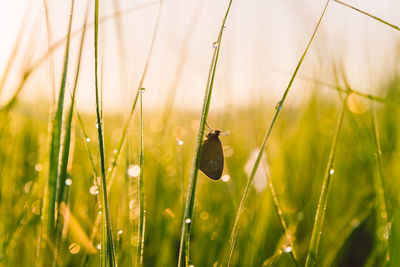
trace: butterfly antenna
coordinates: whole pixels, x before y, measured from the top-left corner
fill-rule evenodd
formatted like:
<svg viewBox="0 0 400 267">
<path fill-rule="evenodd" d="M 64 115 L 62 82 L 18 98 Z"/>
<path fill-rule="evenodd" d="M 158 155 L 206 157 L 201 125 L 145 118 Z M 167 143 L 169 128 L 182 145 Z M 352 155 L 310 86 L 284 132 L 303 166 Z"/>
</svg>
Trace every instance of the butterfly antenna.
<svg viewBox="0 0 400 267">
<path fill-rule="evenodd" d="M 209 127 L 209 126 L 206 121 L 205 123 L 207 127 L 210 131 L 211 133 L 213 131 L 211 127 Z"/>
</svg>

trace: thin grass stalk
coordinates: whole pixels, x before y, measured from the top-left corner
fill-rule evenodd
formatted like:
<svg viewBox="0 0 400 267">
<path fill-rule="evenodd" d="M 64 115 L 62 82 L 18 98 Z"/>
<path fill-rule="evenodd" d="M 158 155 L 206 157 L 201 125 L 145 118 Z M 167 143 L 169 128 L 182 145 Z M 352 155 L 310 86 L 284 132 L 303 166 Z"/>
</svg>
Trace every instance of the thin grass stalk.
<svg viewBox="0 0 400 267">
<path fill-rule="evenodd" d="M 190 177 L 187 192 L 186 203 L 183 218 L 179 253 L 178 266 L 186 266 L 189 264 L 190 234 L 193 216 L 195 195 L 196 193 L 197 181 L 199 165 L 199 161 L 201 157 L 202 148 L 201 144 L 203 139 L 205 127 L 208 115 L 211 98 L 215 75 L 222 38 L 223 32 L 225 28 L 225 24 L 232 4 L 232 0 L 230 0 L 223 20 L 219 32 L 217 40 L 213 45 L 215 45 L 210 67 L 205 93 L 198 131 L 194 152 Z"/>
<path fill-rule="evenodd" d="M 159 2 L 160 4 L 153 36 L 149 52 L 144 70 L 142 74 L 141 80 L 138 87 L 130 112 L 126 121 L 119 141 L 115 150 L 113 151 L 117 151 L 113 155 L 110 166 L 107 170 L 107 175 L 109 182 L 107 186 L 108 193 L 109 192 L 113 183 L 115 178 L 114 174 L 124 142 L 132 120 L 139 96 L 139 94 L 145 79 L 149 65 L 154 46 L 158 31 L 161 13 L 161 9 L 163 0 Z M 95 226 L 93 227 L 92 236 L 95 236 L 98 226 L 98 222 L 100 222 L 97 217 Z"/>
<path fill-rule="evenodd" d="M 54 236 L 56 213 L 57 185 L 59 162 L 61 139 L 62 118 L 63 112 L 64 99 L 66 80 L 68 66 L 69 54 L 70 35 L 74 8 L 74 0 L 72 0 L 70 9 L 67 39 L 64 58 L 63 71 L 59 94 L 57 107 L 52 124 L 52 129 L 49 160 L 49 173 L 45 196 L 43 202 L 43 206 L 42 219 L 45 231 L 42 231 L 41 244 L 41 248 L 45 249 L 46 247 L 45 242 L 50 242 Z M 44 255 L 45 251 L 42 250 L 42 259 L 47 255 Z"/>
<path fill-rule="evenodd" d="M 336 128 L 331 147 L 329 157 L 321 190 L 320 198 L 319 200 L 315 218 L 309 247 L 306 260 L 305 267 L 308 267 L 316 265 L 317 256 L 318 256 L 319 243 L 322 232 L 322 229 L 327 206 L 327 202 L 330 182 L 331 178 L 334 173 L 334 169 L 333 166 L 336 153 L 337 143 L 341 131 L 343 119 L 345 114 L 347 97 L 343 101 L 343 107 L 340 115 L 338 119 Z"/>
<path fill-rule="evenodd" d="M 311 44 L 315 36 L 323 18 L 328 6 L 330 0 L 327 0 L 321 15 L 310 39 L 305 50 L 302 55 L 297 66 L 281 99 L 277 104 L 275 108 L 276 109 L 273 117 L 268 127 L 258 154 L 250 175 L 247 181 L 238 209 L 237 213 L 231 233 L 227 251 L 224 257 L 224 265 L 229 266 L 230 264 L 239 227 L 239 221 L 243 212 L 245 202 L 247 198 L 257 170 L 261 160 L 263 154 L 266 147 L 273 128 L 276 122 L 285 101 L 287 96 L 301 66 Z"/>
<path fill-rule="evenodd" d="M 139 213 L 138 234 L 139 232 L 137 251 L 137 262 L 136 266 L 143 266 L 143 251 L 145 232 L 145 212 L 144 181 L 144 154 L 143 131 L 143 103 L 142 101 L 143 89 L 140 94 L 140 138 L 139 161 L 140 170 L 139 183 Z"/>
<path fill-rule="evenodd" d="M 308 77 L 304 75 L 303 75 L 298 74 L 298 78 L 306 81 L 310 81 L 327 87 L 342 93 L 349 94 L 353 93 L 359 96 L 379 103 L 392 105 L 398 107 L 400 107 L 400 101 L 395 99 L 393 99 L 377 96 L 370 94 L 361 92 L 354 89 L 346 85 L 346 89 L 341 88 L 340 86 L 323 81 Z"/>
<path fill-rule="evenodd" d="M 283 211 L 279 202 L 277 196 L 275 189 L 273 185 L 270 177 L 266 168 L 265 164 L 263 164 L 263 167 L 272 198 L 274 207 L 282 228 L 285 236 L 290 245 L 291 249 L 290 253 L 296 266 L 298 266 L 297 254 L 294 247 L 293 239 L 292 234 L 289 230 L 287 226 L 286 222 L 283 216 Z"/>
<path fill-rule="evenodd" d="M 381 146 L 380 141 L 379 134 L 378 125 L 375 112 L 372 109 L 372 123 L 374 135 L 375 148 L 376 148 L 375 156 L 376 168 L 377 168 L 376 173 L 374 176 L 374 186 L 377 199 L 377 230 L 378 252 L 379 260 L 378 264 L 383 266 L 387 266 L 390 261 L 390 252 L 389 248 L 390 228 L 388 220 L 388 213 L 387 208 L 384 188 L 383 183 L 383 166 Z M 371 104 L 372 108 L 373 106 L 372 102 Z"/>
<path fill-rule="evenodd" d="M 359 9 L 348 4 L 338 0 L 334 0 L 334 1 L 343 5 L 359 12 L 365 15 L 391 27 L 399 31 L 400 31 L 400 27 L 397 26 L 379 18 L 366 12 Z"/>
<path fill-rule="evenodd" d="M 98 77 L 98 30 L 99 22 L 98 24 L 99 10 L 99 0 L 95 0 L 95 6 L 94 15 L 95 19 L 94 42 L 94 48 L 95 52 L 94 56 L 95 60 L 95 83 L 96 105 L 97 126 L 98 134 L 99 147 L 101 167 L 101 171 L 102 205 L 102 215 L 104 220 L 105 226 L 105 236 L 106 242 L 101 244 L 102 250 L 106 248 L 106 253 L 108 265 L 113 267 L 116 266 L 115 257 L 113 238 L 112 231 L 111 220 L 108 197 L 106 177 L 105 164 L 103 130 L 102 119 L 101 119 L 99 98 Z"/>
</svg>

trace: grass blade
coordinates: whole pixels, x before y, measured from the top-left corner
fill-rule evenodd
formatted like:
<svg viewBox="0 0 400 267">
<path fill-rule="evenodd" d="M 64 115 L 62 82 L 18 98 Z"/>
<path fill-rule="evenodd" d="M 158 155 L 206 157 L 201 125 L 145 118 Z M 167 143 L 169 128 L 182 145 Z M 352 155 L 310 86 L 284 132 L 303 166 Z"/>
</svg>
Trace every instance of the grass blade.
<svg viewBox="0 0 400 267">
<path fill-rule="evenodd" d="M 46 195 L 43 201 L 43 209 L 42 218 L 44 229 L 41 236 L 41 249 L 45 249 L 47 248 L 44 242 L 49 242 L 54 237 L 55 223 L 55 215 L 57 194 L 59 161 L 61 141 L 61 134 L 63 110 L 65 90 L 69 56 L 69 49 L 71 28 L 74 8 L 74 0 L 72 0 L 70 9 L 67 39 L 64 58 L 63 71 L 59 94 L 57 108 L 52 123 L 52 127 L 49 162 L 49 173 L 46 191 Z M 41 256 L 42 257 L 46 257 L 45 251 L 43 250 Z"/>
<path fill-rule="evenodd" d="M 359 12 L 378 21 L 391 27 L 399 31 L 400 31 L 400 28 L 397 26 L 383 20 L 366 12 L 363 11 L 348 4 L 338 0 L 334 0 L 334 1 L 343 5 Z"/>
<path fill-rule="evenodd" d="M 276 105 L 276 110 L 272 119 L 268 127 L 261 146 L 260 150 L 258 154 L 250 175 L 246 184 L 239 206 L 236 217 L 234 223 L 229 242 L 228 249 L 224 257 L 224 265 L 229 266 L 233 252 L 234 247 L 239 227 L 239 221 L 244 209 L 244 205 L 248 195 L 263 154 L 267 144 L 273 128 L 276 122 L 282 108 L 285 100 L 295 79 L 304 59 L 311 44 L 315 36 L 324 15 L 327 9 L 330 0 L 327 0 L 321 15 L 311 37 L 305 50 L 302 55 L 298 64 L 280 101 Z"/>
<path fill-rule="evenodd" d="M 95 59 L 95 82 L 96 104 L 96 111 L 97 121 L 96 126 L 98 134 L 99 147 L 101 167 L 101 180 L 102 202 L 101 206 L 103 219 L 105 226 L 104 225 L 105 234 L 105 243 L 101 243 L 102 250 L 106 249 L 106 260 L 109 266 L 116 266 L 111 222 L 111 217 L 109 207 L 107 187 L 105 165 L 103 130 L 102 120 L 100 112 L 99 99 L 98 76 L 98 28 L 99 24 L 98 20 L 99 14 L 99 0 L 96 0 L 94 13 L 95 19 L 94 41 Z"/>
<path fill-rule="evenodd" d="M 137 266 L 143 265 L 143 250 L 145 230 L 145 214 L 144 191 L 144 178 L 143 174 L 144 168 L 144 154 L 143 131 L 143 112 L 142 97 L 144 90 L 143 88 L 140 92 L 140 139 L 139 162 L 140 169 L 139 184 L 139 225 L 138 234 L 139 232 L 137 251 Z"/>
<path fill-rule="evenodd" d="M 328 162 L 322 187 L 317 209 L 312 233 L 308 252 L 305 265 L 307 267 L 316 265 L 316 259 L 317 259 L 319 243 L 322 231 L 327 204 L 327 200 L 330 182 L 331 177 L 334 173 L 333 165 L 337 146 L 337 141 L 339 137 L 346 108 L 346 104 L 347 98 L 344 99 L 342 111 L 338 119 L 338 120 L 330 151 Z"/>
<path fill-rule="evenodd" d="M 271 195 L 273 202 L 274 207 L 284 233 L 287 240 L 288 241 L 291 248 L 290 253 L 297 267 L 298 264 L 297 259 L 297 255 L 294 247 L 292 235 L 291 231 L 289 229 L 283 216 L 283 211 L 280 204 L 279 203 L 275 189 L 269 176 L 265 164 L 263 164 L 263 168 L 265 173 L 269 189 L 270 189 Z"/>
<path fill-rule="evenodd" d="M 203 139 L 206 121 L 208 115 L 212 92 L 216 68 L 222 39 L 222 35 L 224 30 L 226 21 L 232 4 L 232 0 L 230 0 L 219 32 L 217 41 L 213 44 L 216 46 L 213 55 L 209 72 L 203 104 L 202 112 L 200 120 L 194 153 L 192 163 L 192 167 L 188 186 L 186 202 L 183 219 L 178 262 L 178 266 L 187 266 L 189 261 L 189 248 L 190 234 L 193 215 L 198 173 L 199 165 L 199 160 L 201 156 L 201 144 Z"/>
<path fill-rule="evenodd" d="M 372 123 L 374 135 L 374 139 L 376 151 L 375 153 L 376 169 L 377 167 L 376 173 L 374 176 L 374 187 L 376 195 L 377 205 L 377 239 L 378 243 L 377 247 L 378 251 L 378 265 L 385 266 L 390 262 L 389 242 L 390 232 L 390 228 L 388 220 L 388 211 L 386 203 L 385 194 L 383 183 L 383 169 L 382 154 L 377 121 L 376 114 L 372 110 Z"/>
</svg>

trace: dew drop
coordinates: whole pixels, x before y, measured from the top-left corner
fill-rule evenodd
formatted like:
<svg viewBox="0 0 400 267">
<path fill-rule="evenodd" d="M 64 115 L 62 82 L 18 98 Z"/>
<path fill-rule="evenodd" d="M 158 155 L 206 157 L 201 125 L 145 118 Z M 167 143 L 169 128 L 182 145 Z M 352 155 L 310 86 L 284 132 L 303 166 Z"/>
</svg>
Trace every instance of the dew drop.
<svg viewBox="0 0 400 267">
<path fill-rule="evenodd" d="M 101 243 L 98 243 L 96 247 L 99 251 L 101 248 Z"/>
<path fill-rule="evenodd" d="M 24 186 L 24 189 L 25 193 L 29 193 L 30 187 L 31 189 L 32 181 L 27 182 Z"/>
<path fill-rule="evenodd" d="M 91 195 L 97 195 L 99 192 L 98 186 L 96 185 L 94 185 L 90 187 L 89 191 Z"/>
<path fill-rule="evenodd" d="M 226 174 L 221 177 L 221 181 L 225 182 L 229 182 L 230 180 L 230 176 L 227 174 Z"/>
<path fill-rule="evenodd" d="M 116 149 L 114 149 L 113 152 L 114 155 L 118 153 L 118 150 Z"/>
<path fill-rule="evenodd" d="M 119 236 L 120 235 L 123 233 L 123 230 L 121 229 L 117 232 Z"/>
<path fill-rule="evenodd" d="M 39 163 L 38 162 L 35 166 L 35 171 L 40 172 L 43 170 L 43 165 Z"/>
<path fill-rule="evenodd" d="M 75 243 L 71 243 L 69 247 L 69 251 L 71 254 L 75 254 L 79 253 L 80 249 L 80 248 L 79 244 Z"/>
<path fill-rule="evenodd" d="M 139 165 L 130 165 L 127 171 L 128 176 L 133 177 L 138 177 L 140 173 L 140 169 Z"/>
<path fill-rule="evenodd" d="M 72 179 L 69 179 L 69 178 L 65 180 L 65 184 L 68 186 L 72 185 Z"/>
<path fill-rule="evenodd" d="M 90 143 L 91 139 L 88 137 L 87 139 L 86 137 L 86 142 L 89 143 Z"/>
<path fill-rule="evenodd" d="M 275 108 L 277 111 L 280 111 L 282 107 L 283 102 L 282 101 L 281 99 L 276 105 Z"/>
<path fill-rule="evenodd" d="M 287 253 L 293 252 L 292 251 L 292 247 L 290 246 L 288 246 L 284 248 L 284 252 Z"/>
<path fill-rule="evenodd" d="M 184 142 L 183 140 L 176 138 L 177 144 L 179 146 L 183 146 Z"/>
<path fill-rule="evenodd" d="M 190 224 L 191 223 L 191 219 L 189 218 L 188 217 L 185 221 L 186 224 Z"/>
<path fill-rule="evenodd" d="M 330 175 L 333 175 L 335 171 L 333 170 L 335 169 L 331 169 L 329 172 Z"/>
<path fill-rule="evenodd" d="M 213 42 L 212 46 L 214 49 L 217 48 L 218 44 L 218 41 L 214 41 L 216 42 Z"/>
</svg>

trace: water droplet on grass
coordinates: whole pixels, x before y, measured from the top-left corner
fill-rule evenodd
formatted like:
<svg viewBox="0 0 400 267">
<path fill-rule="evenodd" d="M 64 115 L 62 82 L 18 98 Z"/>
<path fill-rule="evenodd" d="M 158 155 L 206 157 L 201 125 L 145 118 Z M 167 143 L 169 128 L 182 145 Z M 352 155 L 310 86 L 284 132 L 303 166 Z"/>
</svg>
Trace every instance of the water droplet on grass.
<svg viewBox="0 0 400 267">
<path fill-rule="evenodd" d="M 35 171 L 40 172 L 43 170 L 43 165 L 39 163 L 38 162 L 35 166 Z"/>
<path fill-rule="evenodd" d="M 292 251 L 292 247 L 288 246 L 284 248 L 284 252 L 287 253 L 293 252 Z"/>
<path fill-rule="evenodd" d="M 221 177 L 221 181 L 225 182 L 229 182 L 230 180 L 230 176 L 227 174 L 226 174 Z"/>
<path fill-rule="evenodd" d="M 178 146 L 182 146 L 184 143 L 184 141 L 180 139 L 176 138 L 178 139 L 176 139 L 177 143 Z"/>
<path fill-rule="evenodd" d="M 66 185 L 68 186 L 72 185 L 72 179 L 66 179 L 65 182 Z"/>
<path fill-rule="evenodd" d="M 89 190 L 90 194 L 95 195 L 97 195 L 99 192 L 98 186 L 96 185 L 92 185 L 94 186 L 91 186 Z"/>
<path fill-rule="evenodd" d="M 117 232 L 119 236 L 120 235 L 123 233 L 123 230 L 121 229 Z"/>
<path fill-rule="evenodd" d="M 329 172 L 330 175 L 333 175 L 335 171 L 333 170 L 335 169 L 331 169 Z"/>
<path fill-rule="evenodd" d="M 140 173 L 140 169 L 139 165 L 130 165 L 127 171 L 128 176 L 133 177 L 138 177 Z"/>
<path fill-rule="evenodd" d="M 216 42 L 213 42 L 212 46 L 214 49 L 218 47 L 218 41 L 214 41 Z"/>
<path fill-rule="evenodd" d="M 191 223 L 191 219 L 189 218 L 188 217 L 185 221 L 186 224 L 190 224 Z"/>
<path fill-rule="evenodd" d="M 75 243 L 71 243 L 69 247 L 69 251 L 71 254 L 75 254 L 79 253 L 80 249 L 80 248 L 79 244 Z"/>
</svg>

